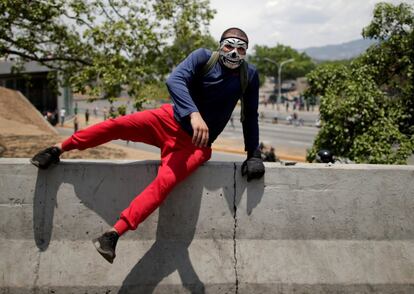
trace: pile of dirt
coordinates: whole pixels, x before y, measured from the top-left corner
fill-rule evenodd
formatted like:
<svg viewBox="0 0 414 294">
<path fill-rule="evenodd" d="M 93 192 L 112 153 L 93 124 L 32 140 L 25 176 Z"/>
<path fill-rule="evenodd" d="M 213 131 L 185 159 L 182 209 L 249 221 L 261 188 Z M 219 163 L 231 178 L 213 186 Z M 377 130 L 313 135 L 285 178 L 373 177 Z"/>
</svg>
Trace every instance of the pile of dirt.
<svg viewBox="0 0 414 294">
<path fill-rule="evenodd" d="M 22 95 L 18 92 L 8 89 L 0 87 L 0 134 L 4 136 L 11 135 L 57 135 L 57 132 L 53 130 L 53 128 L 47 124 L 41 115 L 29 101 Z"/>
<path fill-rule="evenodd" d="M 0 157 L 15 158 L 29 158 L 39 151 L 54 144 L 63 140 L 64 138 L 59 136 L 56 130 L 48 123 L 31 103 L 19 92 L 0 87 Z M 104 145 L 82 151 L 76 150 L 63 154 L 62 158 L 91 159 L 155 159 L 154 154 L 148 154 L 127 148 L 119 147 L 110 143 Z"/>
</svg>

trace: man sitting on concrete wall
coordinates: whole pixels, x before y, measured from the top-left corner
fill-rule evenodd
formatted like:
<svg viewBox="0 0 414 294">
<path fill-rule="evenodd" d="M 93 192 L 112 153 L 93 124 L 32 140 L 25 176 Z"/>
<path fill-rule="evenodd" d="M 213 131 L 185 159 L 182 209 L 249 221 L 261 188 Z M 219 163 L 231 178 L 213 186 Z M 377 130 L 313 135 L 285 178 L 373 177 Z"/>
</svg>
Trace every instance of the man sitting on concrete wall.
<svg viewBox="0 0 414 294">
<path fill-rule="evenodd" d="M 99 253 L 111 264 L 115 257 L 115 249 L 118 238 L 128 230 L 135 230 L 163 201 L 176 184 L 183 180 L 211 157 L 211 145 L 227 124 L 239 99 L 241 99 L 242 110 L 241 117 L 247 158 L 242 166 L 242 172 L 249 180 L 262 177 L 264 173 L 264 166 L 258 149 L 259 143 L 258 116 L 258 100 L 259 80 L 256 68 L 245 61 L 246 51 L 248 47 L 248 36 L 239 28 L 230 28 L 222 33 L 219 52 L 212 52 L 203 48 L 196 50 L 180 63 L 167 80 L 167 86 L 174 105 L 163 105 L 160 109 L 142 111 L 102 122 L 77 132 L 67 139 L 36 154 L 30 161 L 37 167 L 46 169 L 53 163 L 58 163 L 61 153 L 75 149 L 84 150 L 113 140 L 120 139 L 150 144 L 161 148 L 161 163 L 156 177 L 143 192 L 134 198 L 128 207 L 121 213 L 120 218 L 111 229 L 93 241 Z"/>
</svg>

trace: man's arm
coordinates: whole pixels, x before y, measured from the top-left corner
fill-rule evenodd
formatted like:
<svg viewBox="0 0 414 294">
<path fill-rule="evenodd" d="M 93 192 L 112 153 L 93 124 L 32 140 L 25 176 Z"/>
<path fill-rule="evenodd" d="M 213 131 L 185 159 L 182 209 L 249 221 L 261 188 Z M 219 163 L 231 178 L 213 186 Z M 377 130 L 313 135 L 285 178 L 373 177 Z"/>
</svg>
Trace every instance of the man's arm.
<svg viewBox="0 0 414 294">
<path fill-rule="evenodd" d="M 258 114 L 259 92 L 259 77 L 257 71 L 254 71 L 254 74 L 247 88 L 243 98 L 244 108 L 243 134 L 244 136 L 245 150 L 251 155 L 254 151 L 258 149 L 259 143 L 259 137 Z"/>
<path fill-rule="evenodd" d="M 245 150 L 247 151 L 247 158 L 242 165 L 242 176 L 246 175 L 248 181 L 261 178 L 264 174 L 265 170 L 260 150 L 258 150 L 259 142 L 258 110 L 259 86 L 259 79 L 257 71 L 254 71 L 254 74 L 247 88 L 243 98 L 244 100 L 244 112 L 243 130 L 245 146 Z"/>
<path fill-rule="evenodd" d="M 196 146 L 201 147 L 207 146 L 209 135 L 208 127 L 198 110 L 190 93 L 189 87 L 195 78 L 196 74 L 201 68 L 208 61 L 209 57 L 205 49 L 198 49 L 190 54 L 184 61 L 179 64 L 169 77 L 166 84 L 171 97 L 174 103 L 176 112 L 180 120 L 189 117 L 193 131 L 193 142 Z"/>
</svg>

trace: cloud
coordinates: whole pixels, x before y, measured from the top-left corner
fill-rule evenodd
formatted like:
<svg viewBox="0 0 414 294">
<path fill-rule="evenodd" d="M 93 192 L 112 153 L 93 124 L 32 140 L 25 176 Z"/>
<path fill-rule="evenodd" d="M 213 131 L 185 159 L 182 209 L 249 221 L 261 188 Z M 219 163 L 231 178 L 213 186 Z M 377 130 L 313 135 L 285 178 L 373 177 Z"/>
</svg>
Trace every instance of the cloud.
<svg viewBox="0 0 414 294">
<path fill-rule="evenodd" d="M 308 12 L 303 11 L 302 13 L 297 13 L 293 14 L 288 18 L 288 22 L 290 23 L 294 23 L 309 24 L 307 25 L 314 24 L 323 24 L 327 22 L 325 21 L 328 21 L 330 17 L 326 13 L 318 11 L 312 12 Z"/>
<path fill-rule="evenodd" d="M 297 48 L 341 43 L 361 38 L 362 29 L 371 21 L 373 8 L 381 0 L 370 0 L 366 1 L 354 0 L 260 0 L 242 0 L 234 1 L 210 0 L 212 6 L 218 12 L 210 27 L 211 32 L 216 39 L 226 27 L 238 26 L 244 29 L 249 36 L 252 44 L 274 46 L 279 43 Z M 396 4 L 403 2 L 396 0 L 384 1 Z M 406 0 L 405 2 L 414 0 Z"/>
</svg>

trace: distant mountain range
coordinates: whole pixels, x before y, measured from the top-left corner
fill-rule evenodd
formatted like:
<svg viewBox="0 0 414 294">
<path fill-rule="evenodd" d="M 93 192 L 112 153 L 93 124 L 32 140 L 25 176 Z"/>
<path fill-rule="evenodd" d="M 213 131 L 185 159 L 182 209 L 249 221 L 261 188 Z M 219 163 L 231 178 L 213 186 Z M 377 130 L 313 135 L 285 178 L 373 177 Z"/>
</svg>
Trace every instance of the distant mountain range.
<svg viewBox="0 0 414 294">
<path fill-rule="evenodd" d="M 339 60 L 350 59 L 358 56 L 362 53 L 366 51 L 366 49 L 378 41 L 366 39 L 360 39 L 336 45 L 329 45 L 318 47 L 311 47 L 297 50 L 300 52 L 304 52 L 308 55 L 315 60 Z"/>
</svg>

